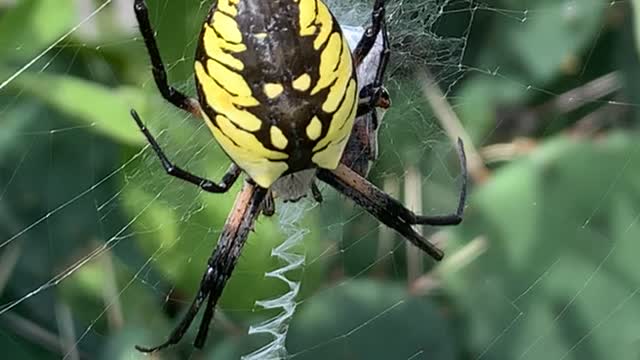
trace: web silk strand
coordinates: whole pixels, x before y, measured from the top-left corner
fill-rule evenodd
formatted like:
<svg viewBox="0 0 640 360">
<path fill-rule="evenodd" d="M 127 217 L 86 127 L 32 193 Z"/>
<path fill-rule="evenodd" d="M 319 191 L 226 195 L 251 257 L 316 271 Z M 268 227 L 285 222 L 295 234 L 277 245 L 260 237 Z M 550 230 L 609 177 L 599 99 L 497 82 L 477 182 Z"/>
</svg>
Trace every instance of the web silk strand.
<svg viewBox="0 0 640 360">
<path fill-rule="evenodd" d="M 272 251 L 271 255 L 277 258 L 283 262 L 283 266 L 265 274 L 266 277 L 275 278 L 285 282 L 289 288 L 288 292 L 274 299 L 257 301 L 256 305 L 266 310 L 281 309 L 279 315 L 258 324 L 250 326 L 248 333 L 251 335 L 256 334 L 269 334 L 273 340 L 262 348 L 242 357 L 242 360 L 271 360 L 287 358 L 287 352 L 285 344 L 291 318 L 295 312 L 297 304 L 296 300 L 300 287 L 300 282 L 289 279 L 287 273 L 301 268 L 305 261 L 305 256 L 298 253 L 295 249 L 300 249 L 304 237 L 310 230 L 299 226 L 306 212 L 307 202 L 302 201 L 297 203 L 287 203 L 279 205 L 279 224 L 282 231 L 286 235 L 286 240 Z"/>
</svg>

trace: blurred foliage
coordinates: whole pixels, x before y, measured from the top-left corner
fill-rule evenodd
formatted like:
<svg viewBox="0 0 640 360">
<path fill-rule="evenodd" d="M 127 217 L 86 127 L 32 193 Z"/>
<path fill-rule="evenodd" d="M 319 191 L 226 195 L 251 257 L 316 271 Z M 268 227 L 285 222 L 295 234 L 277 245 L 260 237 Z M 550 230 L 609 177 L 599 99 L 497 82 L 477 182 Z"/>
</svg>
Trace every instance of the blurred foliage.
<svg viewBox="0 0 640 360">
<path fill-rule="evenodd" d="M 394 101 L 380 129 L 380 156 L 370 178 L 381 186 L 401 182 L 411 167 L 420 170 L 425 213 L 445 213 L 454 207 L 459 178 L 454 149 L 423 94 L 423 81 L 414 73 L 428 68 L 441 87 L 490 170 L 489 178 L 474 182 L 463 225 L 442 233 L 426 228 L 427 234 L 446 239 L 447 259 L 437 267 L 428 260 L 419 269 L 423 276 L 407 285 L 408 263 L 403 240 L 384 233 L 374 220 L 325 188 L 325 203 L 309 212 L 301 226 L 312 230 L 303 244 L 308 264 L 291 276 L 301 280 L 303 289 L 287 342 L 289 351 L 302 359 L 548 359 L 632 359 L 640 355 L 640 281 L 634 259 L 640 251 L 640 201 L 638 108 L 638 25 L 632 21 L 640 6 L 637 1 L 607 2 L 592 0 L 490 0 L 483 2 L 451 1 L 441 10 L 435 1 L 389 1 L 389 17 L 394 53 L 387 83 Z M 197 287 L 206 261 L 237 191 L 223 195 L 200 194 L 197 189 L 165 176 L 128 115 L 134 106 L 176 162 L 211 178 L 219 178 L 229 162 L 201 124 L 162 101 L 151 78 L 145 48 L 137 32 L 129 1 L 16 0 L 0 3 L 0 313 L 18 299 L 26 300 L 0 316 L 0 348 L 11 359 L 56 359 L 74 348 L 82 358 L 124 359 L 147 358 L 134 351 L 132 345 L 157 343 L 172 329 Z M 274 314 L 257 309 L 254 303 L 284 293 L 284 284 L 263 277 L 279 264 L 269 253 L 283 238 L 276 219 L 260 219 L 225 292 L 205 351 L 198 358 L 235 359 L 260 347 L 269 339 L 246 335 L 246 328 Z M 200 1 L 149 0 L 152 20 L 172 84 L 193 95 L 192 60 L 200 24 L 209 5 Z M 369 2 L 333 0 L 332 6 L 344 22 L 366 22 Z M 191 332 L 182 343 L 158 358 L 191 358 Z M 607 74 L 617 80 L 595 94 L 589 84 Z M 381 243 L 391 241 L 390 252 L 381 252 Z M 94 17 L 91 10 L 106 4 Z M 413 195 L 399 190 L 400 199 Z"/>
</svg>

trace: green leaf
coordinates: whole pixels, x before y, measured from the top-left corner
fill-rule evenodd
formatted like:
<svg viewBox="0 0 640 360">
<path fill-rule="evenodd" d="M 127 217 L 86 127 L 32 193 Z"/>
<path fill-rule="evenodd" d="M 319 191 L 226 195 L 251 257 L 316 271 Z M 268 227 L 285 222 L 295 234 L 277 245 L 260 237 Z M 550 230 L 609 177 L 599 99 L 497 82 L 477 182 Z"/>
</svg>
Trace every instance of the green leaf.
<svg viewBox="0 0 640 360">
<path fill-rule="evenodd" d="M 451 360 L 460 358 L 460 347 L 449 324 L 451 320 L 446 318 L 446 312 L 430 298 L 412 297 L 400 283 L 387 283 L 369 280 L 354 279 L 315 294 L 301 303 L 298 307 L 288 331 L 286 342 L 287 351 L 293 358 L 305 360 L 344 359 L 369 359 L 373 360 L 402 359 L 418 359 Z M 226 341 L 216 346 L 207 359 L 237 359 L 265 345 L 254 336 L 240 340 Z"/>
<path fill-rule="evenodd" d="M 633 11 L 633 23 L 635 35 L 636 49 L 639 55 L 640 53 L 640 0 L 631 0 L 631 3 Z"/>
<path fill-rule="evenodd" d="M 640 160 L 637 134 L 612 134 L 596 141 L 560 137 L 544 144 L 530 156 L 500 169 L 471 199 L 464 223 L 455 231 L 456 247 L 481 235 L 487 239 L 489 249 L 462 271 L 447 275 L 447 285 L 470 318 L 469 328 L 472 352 L 484 359 L 545 359 L 554 358 L 577 359 L 625 359 L 637 357 L 640 327 L 640 298 L 637 294 L 640 277 L 634 258 L 640 251 L 638 215 L 640 211 L 640 175 L 637 171 Z M 448 249 L 448 254 L 456 254 L 456 249 Z"/>
<path fill-rule="evenodd" d="M 530 0 L 526 1 L 506 1 L 509 8 L 527 9 L 522 12 L 514 12 L 514 16 L 506 16 L 498 18 L 490 38 L 493 49 L 487 48 L 482 56 L 482 68 L 494 70 L 511 79 L 516 79 L 525 87 L 530 84 L 540 86 L 552 80 L 572 58 L 578 58 L 581 52 L 586 51 L 593 42 L 594 36 L 601 30 L 603 13 L 609 7 L 608 3 L 586 0 L 568 1 L 546 0 Z"/>
<path fill-rule="evenodd" d="M 112 138 L 118 142 L 133 145 L 139 145 L 145 142 L 129 113 L 131 108 L 135 108 L 144 114 L 146 94 L 137 88 L 123 86 L 116 88 L 110 88 L 97 83 L 67 75 L 25 72 L 14 79 L 9 85 L 15 89 L 35 97 L 48 105 L 78 121 L 81 125 L 93 128 L 96 131 Z M 4 75 L 10 73 L 0 68 L 0 74 Z"/>
<path fill-rule="evenodd" d="M 76 4 L 72 1 L 28 0 L 19 1 L 16 6 L 0 17 L 0 59 L 8 57 L 24 60 L 32 58 L 59 39 L 75 25 Z"/>
<path fill-rule="evenodd" d="M 0 329 L 0 347 L 7 358 L 15 359 L 34 360 L 38 359 L 42 360 L 55 359 L 55 357 L 42 351 L 38 351 L 33 345 L 18 335 L 9 331 L 8 327 Z"/>
<path fill-rule="evenodd" d="M 609 4 L 588 0 L 566 1 L 549 0 L 545 1 L 528 1 L 527 13 L 523 15 L 523 22 L 519 23 L 513 20 L 502 22 L 505 39 L 511 54 L 516 54 L 530 75 L 533 83 L 538 84 L 550 81 L 570 58 L 577 55 L 592 43 L 594 36 L 602 27 L 601 19 Z"/>
<path fill-rule="evenodd" d="M 298 358 L 307 360 L 314 359 L 333 359 L 346 358 L 361 359 L 392 359 L 427 358 L 436 360 L 453 359 L 458 358 L 456 342 L 446 318 L 439 306 L 428 298 L 411 297 L 403 286 L 397 283 L 386 283 L 370 280 L 353 280 L 315 295 L 303 303 L 291 326 L 288 338 L 288 350 Z"/>
</svg>

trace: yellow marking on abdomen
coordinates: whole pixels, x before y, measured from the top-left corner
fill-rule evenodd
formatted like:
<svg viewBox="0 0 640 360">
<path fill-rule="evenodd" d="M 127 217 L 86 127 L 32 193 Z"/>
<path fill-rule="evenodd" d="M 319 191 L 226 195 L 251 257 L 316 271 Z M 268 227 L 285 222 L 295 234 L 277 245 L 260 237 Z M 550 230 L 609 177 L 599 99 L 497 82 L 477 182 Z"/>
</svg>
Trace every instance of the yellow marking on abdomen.
<svg viewBox="0 0 640 360">
<path fill-rule="evenodd" d="M 314 0 L 299 0 L 299 18 L 300 36 L 308 36 L 317 35 L 314 41 L 314 49 L 319 50 L 328 39 L 333 27 L 333 20 L 330 12 L 326 5 L 322 1 Z"/>
<path fill-rule="evenodd" d="M 212 20 L 212 25 L 215 30 L 219 33 L 222 38 L 229 42 L 236 43 L 242 43 L 242 34 L 239 28 L 239 26 L 235 19 L 224 13 L 220 11 L 216 11 L 213 15 Z"/>
<path fill-rule="evenodd" d="M 328 113 L 335 112 L 346 91 L 347 84 L 351 78 L 353 69 L 350 51 L 348 51 L 348 45 L 343 36 L 343 50 L 338 69 L 336 71 L 337 80 L 335 82 L 331 87 L 329 92 L 322 106 L 322 110 Z"/>
<path fill-rule="evenodd" d="M 320 24 L 320 31 L 315 40 L 314 41 L 314 49 L 319 50 L 329 37 L 331 33 L 333 26 L 333 22 L 331 14 L 329 10 L 323 2 L 319 0 L 318 5 L 318 11 L 317 15 L 316 22 Z"/>
<path fill-rule="evenodd" d="M 245 68 L 243 62 L 233 56 L 229 52 L 239 53 L 247 50 L 245 44 L 235 44 L 229 43 L 219 37 L 209 25 L 205 24 L 204 34 L 202 40 L 207 56 L 219 62 L 237 70 L 241 71 Z"/>
<path fill-rule="evenodd" d="M 303 74 L 297 78 L 292 82 L 292 85 L 295 90 L 301 91 L 305 91 L 309 89 L 311 82 L 311 77 L 307 73 Z"/>
<path fill-rule="evenodd" d="M 219 130 L 202 110 L 202 115 L 210 130 L 220 145 L 231 159 L 253 179 L 260 187 L 268 188 L 288 169 L 288 165 L 282 161 L 273 161 L 261 156 L 257 156 L 255 152 L 238 146 L 225 135 L 221 130 Z M 275 152 L 273 153 L 278 154 L 281 159 L 285 159 L 288 155 L 281 153 Z"/>
<path fill-rule="evenodd" d="M 207 70 L 211 77 L 224 87 L 225 90 L 231 94 L 240 97 L 252 97 L 252 90 L 242 75 L 231 70 L 216 61 L 209 60 L 207 63 Z"/>
<path fill-rule="evenodd" d="M 307 36 L 315 34 L 316 28 L 313 24 L 315 19 L 316 9 L 316 0 L 300 0 L 299 7 L 299 16 L 300 36 Z"/>
<path fill-rule="evenodd" d="M 281 129 L 276 126 L 271 126 L 270 131 L 271 143 L 272 141 L 273 146 L 281 150 L 283 150 L 287 147 L 288 141 L 281 130 Z"/>
<path fill-rule="evenodd" d="M 320 137 L 322 129 L 322 124 L 319 119 L 315 116 L 314 116 L 307 127 L 306 126 L 306 131 L 307 137 L 311 140 L 316 140 Z"/>
<path fill-rule="evenodd" d="M 320 56 L 319 75 L 319 79 L 310 95 L 314 95 L 331 84 L 335 79 L 337 75 L 334 70 L 338 67 L 338 61 L 340 61 L 340 51 L 342 44 L 342 36 L 337 32 L 332 34 L 327 45 L 322 52 Z"/>
<path fill-rule="evenodd" d="M 285 159 L 288 158 L 288 154 L 267 149 L 258 139 L 254 134 L 239 129 L 232 124 L 225 116 L 217 115 L 216 118 L 216 122 L 222 133 L 240 147 L 249 151 L 254 157 L 265 158 L 275 160 Z"/>
<path fill-rule="evenodd" d="M 259 102 L 249 94 L 249 96 L 235 96 L 224 89 L 213 80 L 205 70 L 203 65 L 197 60 L 195 66 L 196 77 L 202 87 L 206 103 L 217 113 L 224 115 L 238 126 L 248 131 L 256 131 L 261 128 L 262 121 L 254 115 L 247 111 L 239 109 L 238 106 L 245 107 L 259 106 Z M 216 63 L 209 59 L 208 63 Z"/>
<path fill-rule="evenodd" d="M 351 132 L 353 125 L 353 121 L 355 117 L 355 110 L 357 106 L 356 95 L 357 86 L 355 80 L 351 79 L 344 95 L 345 97 L 339 109 L 334 113 L 327 134 L 314 147 L 313 151 L 317 151 L 328 145 L 329 143 L 334 142 L 331 146 L 315 155 L 326 152 L 330 149 L 338 142 Z M 341 153 L 337 154 L 338 159 Z"/>
<path fill-rule="evenodd" d="M 337 168 L 349 138 L 349 136 L 352 130 L 357 106 L 357 102 L 353 100 L 353 105 L 351 109 L 351 113 L 347 118 L 342 128 L 337 129 L 337 131 L 327 135 L 322 142 L 326 139 L 331 138 L 333 142 L 332 142 L 324 149 L 314 154 L 311 161 L 321 168 L 333 169 Z M 355 81 L 352 80 L 353 86 L 353 95 L 355 99 Z M 337 121 L 334 116 L 332 124 Z M 349 89 L 352 88 L 351 83 Z"/>
<path fill-rule="evenodd" d="M 232 16 L 236 16 L 237 14 L 237 9 L 234 5 L 238 3 L 238 0 L 219 0 L 218 3 L 217 8 L 222 11 Z"/>
<path fill-rule="evenodd" d="M 265 94 L 268 98 L 273 99 L 280 95 L 283 91 L 284 89 L 282 85 L 278 83 L 268 83 L 263 86 L 263 90 Z"/>
</svg>

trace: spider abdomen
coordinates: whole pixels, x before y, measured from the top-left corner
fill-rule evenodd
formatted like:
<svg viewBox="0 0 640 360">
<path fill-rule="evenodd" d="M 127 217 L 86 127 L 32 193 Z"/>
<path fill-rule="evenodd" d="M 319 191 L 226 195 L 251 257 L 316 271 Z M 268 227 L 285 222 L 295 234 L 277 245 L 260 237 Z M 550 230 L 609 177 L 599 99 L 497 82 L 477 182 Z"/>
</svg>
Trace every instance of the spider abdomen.
<svg viewBox="0 0 640 360">
<path fill-rule="evenodd" d="M 262 187 L 270 187 L 280 176 L 316 167 L 332 169 L 337 166 L 352 128 L 357 106 L 357 85 L 349 47 L 334 17 L 320 0 L 220 0 L 215 4 L 203 26 L 195 62 L 196 82 L 203 115 L 216 139 L 231 159 Z"/>
</svg>

